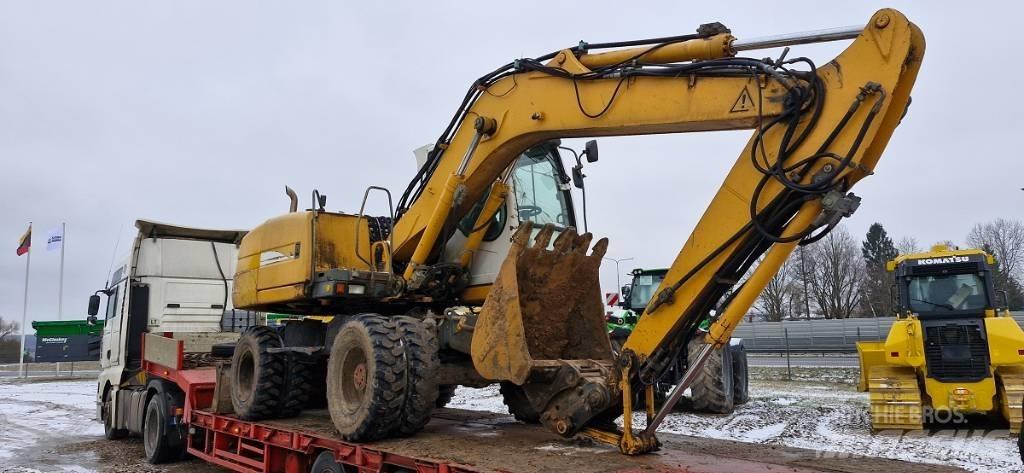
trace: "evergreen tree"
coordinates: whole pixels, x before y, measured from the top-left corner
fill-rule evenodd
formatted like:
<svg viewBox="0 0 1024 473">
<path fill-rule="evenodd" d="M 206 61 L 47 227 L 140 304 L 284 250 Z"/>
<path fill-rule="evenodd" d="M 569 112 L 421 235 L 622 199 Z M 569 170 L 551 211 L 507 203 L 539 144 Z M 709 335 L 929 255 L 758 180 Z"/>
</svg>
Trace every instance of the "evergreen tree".
<svg viewBox="0 0 1024 473">
<path fill-rule="evenodd" d="M 876 222 L 871 225 L 862 244 L 861 252 L 864 262 L 864 284 L 865 296 L 863 300 L 865 316 L 883 316 L 892 314 L 888 289 L 891 281 L 885 267 L 887 262 L 895 258 L 898 254 L 895 244 L 881 224 Z"/>
</svg>

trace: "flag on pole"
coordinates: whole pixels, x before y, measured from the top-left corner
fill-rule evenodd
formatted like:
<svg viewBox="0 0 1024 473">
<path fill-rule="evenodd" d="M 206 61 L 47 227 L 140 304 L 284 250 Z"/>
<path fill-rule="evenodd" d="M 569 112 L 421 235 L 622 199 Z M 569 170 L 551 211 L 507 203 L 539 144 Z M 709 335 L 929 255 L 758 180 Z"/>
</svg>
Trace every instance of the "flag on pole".
<svg viewBox="0 0 1024 473">
<path fill-rule="evenodd" d="M 47 240 L 47 251 L 50 251 L 62 248 L 64 238 L 63 231 L 63 226 L 54 229 L 49 232 Z"/>
<path fill-rule="evenodd" d="M 19 241 L 19 245 L 16 252 L 18 256 L 28 253 L 31 245 L 31 223 L 28 229 Z"/>
</svg>

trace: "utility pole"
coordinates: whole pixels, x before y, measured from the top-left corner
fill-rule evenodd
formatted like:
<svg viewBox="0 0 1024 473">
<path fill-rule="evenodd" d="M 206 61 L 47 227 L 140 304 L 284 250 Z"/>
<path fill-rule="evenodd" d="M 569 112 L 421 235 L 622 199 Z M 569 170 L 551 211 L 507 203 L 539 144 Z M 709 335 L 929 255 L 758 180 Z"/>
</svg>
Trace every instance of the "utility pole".
<svg viewBox="0 0 1024 473">
<path fill-rule="evenodd" d="M 23 298 L 23 310 L 21 324 L 20 351 L 18 355 L 19 361 L 19 375 L 23 377 L 26 375 L 24 360 L 26 336 L 26 328 L 25 326 L 27 317 L 28 297 L 29 271 L 30 267 L 31 249 L 31 234 L 32 224 L 30 221 L 29 228 L 29 248 L 26 255 L 25 284 Z"/>
</svg>

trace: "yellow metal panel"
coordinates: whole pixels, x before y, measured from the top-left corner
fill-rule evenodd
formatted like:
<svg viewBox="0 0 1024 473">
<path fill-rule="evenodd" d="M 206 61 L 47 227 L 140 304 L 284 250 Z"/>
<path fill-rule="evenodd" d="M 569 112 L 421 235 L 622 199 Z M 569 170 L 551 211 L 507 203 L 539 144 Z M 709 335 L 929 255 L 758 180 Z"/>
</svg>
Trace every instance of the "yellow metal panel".
<svg viewBox="0 0 1024 473">
<path fill-rule="evenodd" d="M 1010 317 L 990 317 L 984 319 L 988 341 L 990 358 L 992 366 L 1024 366 L 1024 358 L 1021 354 L 1021 350 L 1024 350 L 1024 332 L 1014 319 Z"/>
<path fill-rule="evenodd" d="M 952 411 L 964 413 L 984 413 L 995 412 L 995 400 L 997 393 L 995 379 L 991 377 L 978 382 L 969 383 L 963 382 L 943 382 L 925 377 L 925 387 L 927 394 L 931 400 L 931 408 L 940 411 Z M 967 390 L 962 392 L 957 390 Z"/>
<path fill-rule="evenodd" d="M 921 367 L 925 364 L 923 340 L 923 333 L 920 322 L 915 317 L 896 321 L 892 326 L 884 344 L 884 348 L 886 355 L 886 362 L 891 365 L 900 366 Z M 899 353 L 896 357 L 890 356 L 894 353 Z"/>
<path fill-rule="evenodd" d="M 886 365 L 884 346 L 884 342 L 857 342 L 856 344 L 859 357 L 860 367 L 860 379 L 858 383 L 858 390 L 863 392 L 868 390 L 869 382 L 869 374 L 874 367 Z"/>
</svg>

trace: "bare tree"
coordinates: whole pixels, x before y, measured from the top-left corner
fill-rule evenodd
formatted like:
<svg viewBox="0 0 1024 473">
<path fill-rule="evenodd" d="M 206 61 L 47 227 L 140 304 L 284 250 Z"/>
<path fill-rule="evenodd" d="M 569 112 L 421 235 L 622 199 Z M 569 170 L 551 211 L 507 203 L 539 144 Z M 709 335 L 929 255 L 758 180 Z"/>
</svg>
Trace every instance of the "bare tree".
<svg viewBox="0 0 1024 473">
<path fill-rule="evenodd" d="M 787 260 L 775 275 L 769 281 L 755 303 L 755 307 L 759 310 L 767 321 L 781 321 L 786 314 L 790 314 L 794 287 L 794 278 L 791 271 L 791 263 Z"/>
<path fill-rule="evenodd" d="M 828 319 L 849 318 L 860 303 L 864 270 L 857 243 L 844 226 L 839 226 L 821 240 L 811 246 L 815 262 L 810 286 L 812 299 L 821 313 Z"/>
<path fill-rule="evenodd" d="M 988 223 L 975 225 L 967 236 L 967 242 L 971 247 L 978 248 L 988 247 L 993 252 L 1000 266 L 1001 270 L 1010 276 L 1019 279 L 1024 268 L 1024 222 L 1000 218 Z"/>
<path fill-rule="evenodd" d="M 0 316 L 0 341 L 2 341 L 7 337 L 17 331 L 19 327 L 19 323 L 12 321 L 6 321 Z"/>
<path fill-rule="evenodd" d="M 922 252 L 919 241 L 915 238 L 911 236 L 905 236 L 896 243 L 896 247 L 900 255 L 904 255 L 918 253 Z"/>
</svg>

